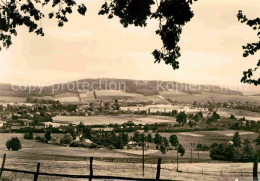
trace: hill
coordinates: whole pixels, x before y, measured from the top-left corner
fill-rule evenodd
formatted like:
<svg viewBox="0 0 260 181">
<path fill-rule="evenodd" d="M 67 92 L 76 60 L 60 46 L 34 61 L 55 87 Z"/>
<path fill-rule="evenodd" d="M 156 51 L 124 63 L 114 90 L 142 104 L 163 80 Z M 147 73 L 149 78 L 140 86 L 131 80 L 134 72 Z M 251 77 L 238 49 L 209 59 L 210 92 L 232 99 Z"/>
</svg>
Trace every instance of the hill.
<svg viewBox="0 0 260 181">
<path fill-rule="evenodd" d="M 41 87 L 22 87 L 22 89 L 16 86 L 12 86 L 11 84 L 0 84 L 0 96 L 14 96 L 18 97 L 39 96 L 55 96 L 59 94 L 70 93 L 78 94 L 83 91 L 100 90 L 122 90 L 127 93 L 133 93 L 140 94 L 144 96 L 150 96 L 159 95 L 163 91 L 174 91 L 177 93 L 196 94 L 200 94 L 204 92 L 217 94 L 230 95 L 244 95 L 241 92 L 209 85 L 198 85 L 182 83 L 171 81 L 154 81 L 123 79 L 84 79 L 70 82 L 51 85 L 40 88 Z"/>
</svg>

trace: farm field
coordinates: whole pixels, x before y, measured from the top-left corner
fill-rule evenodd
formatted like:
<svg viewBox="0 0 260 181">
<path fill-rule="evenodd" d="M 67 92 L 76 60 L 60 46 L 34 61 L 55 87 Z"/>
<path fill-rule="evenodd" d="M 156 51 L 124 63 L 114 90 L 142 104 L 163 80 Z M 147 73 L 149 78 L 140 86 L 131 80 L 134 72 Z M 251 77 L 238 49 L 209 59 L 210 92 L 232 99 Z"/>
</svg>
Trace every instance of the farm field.
<svg viewBox="0 0 260 181">
<path fill-rule="evenodd" d="M 53 117 L 53 122 L 56 123 L 62 123 L 73 124 L 77 125 L 81 122 L 85 124 L 86 125 L 99 125 L 118 124 L 122 124 L 128 121 L 132 121 L 136 124 L 140 124 L 141 123 L 145 124 L 162 123 L 170 122 L 172 123 L 176 123 L 175 119 L 167 119 L 162 117 L 152 116 L 144 117 L 138 116 L 134 117 L 129 115 L 106 116 L 100 115 L 96 115 L 98 116 L 85 116 L 87 117 L 81 116 L 59 116 Z"/>
<path fill-rule="evenodd" d="M 162 96 L 168 99 L 172 99 L 171 100 L 180 102 L 185 103 L 192 103 L 195 101 L 198 103 L 207 103 L 208 101 L 212 101 L 214 97 L 214 101 L 217 102 L 228 102 L 230 101 L 235 102 L 239 102 L 244 103 L 248 102 L 251 104 L 255 105 L 259 105 L 260 103 L 260 96 L 250 96 L 232 95 L 217 94 L 213 93 L 203 92 L 200 94 L 176 94 L 175 91 L 170 91 L 173 93 L 162 93 Z"/>
<path fill-rule="evenodd" d="M 62 93 L 64 94 L 59 94 L 55 96 L 55 99 L 58 100 L 63 103 L 74 103 L 72 102 L 76 103 L 80 101 L 79 100 L 78 94 L 72 93 Z"/>
<path fill-rule="evenodd" d="M 218 111 L 217 111 L 220 116 L 226 117 L 230 117 L 231 113 L 232 114 L 237 118 L 241 118 L 245 117 L 248 120 L 260 121 L 260 113 L 248 111 L 246 110 L 233 109 L 227 108 L 219 108 Z"/>
<path fill-rule="evenodd" d="M 94 175 L 105 175 L 118 176 L 137 177 L 142 178 L 142 173 L 141 156 L 138 150 L 123 150 L 91 149 L 86 149 L 66 147 L 54 145 L 38 143 L 34 141 L 23 139 L 23 134 L 0 134 L 0 163 L 2 160 L 2 154 L 7 153 L 6 167 L 34 171 L 36 168 L 36 163 L 41 162 L 41 172 L 76 174 L 89 174 L 89 162 L 88 157 L 93 156 L 94 158 L 93 167 L 94 171 Z M 210 180 L 208 181 L 219 179 L 224 180 L 247 179 L 251 179 L 250 173 L 252 169 L 252 163 L 232 163 L 209 160 L 206 156 L 207 152 L 201 154 L 200 160 L 196 160 L 196 153 L 194 153 L 194 163 L 189 163 L 190 154 L 188 145 L 192 141 L 208 142 L 209 139 L 212 142 L 222 142 L 231 138 L 224 135 L 231 132 L 229 131 L 219 131 L 211 133 L 212 132 L 203 131 L 205 132 L 197 132 L 193 134 L 205 135 L 203 137 L 199 137 L 192 135 L 185 135 L 181 133 L 178 134 L 179 139 L 186 149 L 186 152 L 184 157 L 180 159 L 179 169 L 183 172 L 176 172 L 176 151 L 170 151 L 165 155 L 162 156 L 160 152 L 153 150 L 149 151 L 145 156 L 146 159 L 154 159 L 154 163 L 145 163 L 145 178 L 155 178 L 156 172 L 156 161 L 158 157 L 162 157 L 163 162 L 161 166 L 161 178 L 164 179 L 189 180 L 193 178 L 192 180 Z M 23 148 L 18 151 L 8 151 L 5 147 L 5 141 L 12 137 L 17 137 L 21 140 Z M 3 176 L 7 178 L 13 178 L 13 180 L 31 180 L 32 176 L 25 174 L 19 174 L 4 172 Z M 39 180 L 74 180 L 55 177 L 41 176 L 40 175 Z M 127 159 L 139 159 L 139 163 L 128 163 Z M 165 136 L 169 136 L 171 134 L 165 133 L 161 133 Z M 222 137 L 220 140 L 216 139 L 216 135 Z M 256 135 L 248 134 L 251 138 Z M 240 136 L 244 139 L 246 134 Z"/>
<path fill-rule="evenodd" d="M 6 96 L 0 96 L 0 101 L 8 102 L 17 103 L 22 103 L 26 102 L 26 97 L 20 97 Z"/>
</svg>

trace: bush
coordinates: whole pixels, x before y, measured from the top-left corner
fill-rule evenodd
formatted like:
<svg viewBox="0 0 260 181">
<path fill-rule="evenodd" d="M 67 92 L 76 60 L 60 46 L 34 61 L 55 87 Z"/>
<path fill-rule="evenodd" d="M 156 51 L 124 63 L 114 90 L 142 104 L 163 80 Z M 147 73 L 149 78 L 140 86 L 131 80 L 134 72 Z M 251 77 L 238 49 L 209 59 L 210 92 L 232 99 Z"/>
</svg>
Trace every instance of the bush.
<svg viewBox="0 0 260 181">
<path fill-rule="evenodd" d="M 6 142 L 6 146 L 8 150 L 11 150 L 16 151 L 21 149 L 22 148 L 20 140 L 16 137 L 14 138 L 12 138 Z"/>
<path fill-rule="evenodd" d="M 83 142 L 74 141 L 70 143 L 70 147 L 77 147 L 88 148 L 89 147 L 88 144 L 87 144 Z"/>
<path fill-rule="evenodd" d="M 89 146 L 89 148 L 97 148 L 97 144 L 93 143 L 92 142 Z"/>
<path fill-rule="evenodd" d="M 107 148 L 111 150 L 113 150 L 115 147 L 111 145 L 110 144 Z"/>
<path fill-rule="evenodd" d="M 24 135 L 24 139 L 28 139 L 33 140 L 33 134 L 30 130 L 30 132 L 26 132 Z"/>
<path fill-rule="evenodd" d="M 73 138 L 70 133 L 67 133 L 62 139 L 61 137 L 60 143 L 63 144 L 67 144 L 67 145 L 71 143 L 73 140 Z"/>
<path fill-rule="evenodd" d="M 39 142 L 44 143 L 46 142 L 44 138 L 39 136 L 38 136 L 34 139 Z"/>
</svg>

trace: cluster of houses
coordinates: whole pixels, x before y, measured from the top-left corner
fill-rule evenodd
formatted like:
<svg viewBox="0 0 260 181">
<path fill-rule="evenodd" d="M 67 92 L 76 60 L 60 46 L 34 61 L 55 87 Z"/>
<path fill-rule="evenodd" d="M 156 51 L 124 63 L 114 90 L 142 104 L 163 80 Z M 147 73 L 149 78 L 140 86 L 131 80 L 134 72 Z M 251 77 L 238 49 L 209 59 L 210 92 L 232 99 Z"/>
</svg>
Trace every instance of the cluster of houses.
<svg viewBox="0 0 260 181">
<path fill-rule="evenodd" d="M 169 113 L 175 110 L 179 112 L 183 111 L 184 112 L 188 114 L 192 114 L 200 112 L 204 113 L 208 113 L 208 109 L 206 108 L 195 107 L 191 105 L 176 105 L 164 104 L 161 104 L 157 105 L 150 105 L 144 106 L 140 105 L 136 106 L 120 107 L 120 110 L 124 111 L 133 112 L 146 112 L 147 114 L 154 113 Z"/>
</svg>

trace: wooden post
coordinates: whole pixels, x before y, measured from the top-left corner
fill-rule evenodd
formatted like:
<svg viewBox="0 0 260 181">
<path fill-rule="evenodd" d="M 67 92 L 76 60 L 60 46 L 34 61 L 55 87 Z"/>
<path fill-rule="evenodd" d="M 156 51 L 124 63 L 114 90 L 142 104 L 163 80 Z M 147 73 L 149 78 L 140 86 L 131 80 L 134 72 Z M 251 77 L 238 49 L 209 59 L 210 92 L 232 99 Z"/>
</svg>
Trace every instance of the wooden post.
<svg viewBox="0 0 260 181">
<path fill-rule="evenodd" d="M 2 174 L 4 170 L 4 167 L 6 158 L 6 154 L 4 154 L 3 156 L 2 167 L 1 165 L 0 176 L 0 180 L 2 175 Z"/>
<path fill-rule="evenodd" d="M 92 181 L 93 173 L 93 157 L 90 157 L 90 172 L 89 181 Z"/>
<path fill-rule="evenodd" d="M 34 175 L 34 181 L 37 181 L 38 179 L 39 172 L 40 168 L 40 163 L 37 164 L 37 169 L 35 174 Z"/>
<path fill-rule="evenodd" d="M 158 181 L 160 179 L 160 175 L 161 163 L 161 158 L 158 158 L 157 170 L 156 179 Z"/>
<path fill-rule="evenodd" d="M 176 171 L 178 171 L 178 149 L 177 152 L 177 167 Z"/>
<path fill-rule="evenodd" d="M 255 156 L 253 164 L 253 179 L 254 181 L 258 181 L 258 165 L 259 157 L 257 156 Z"/>
<path fill-rule="evenodd" d="M 145 167 L 144 162 L 144 134 L 143 132 L 142 141 L 143 141 L 142 146 L 142 154 L 143 168 L 143 178 L 144 176 L 144 171 Z"/>
</svg>

